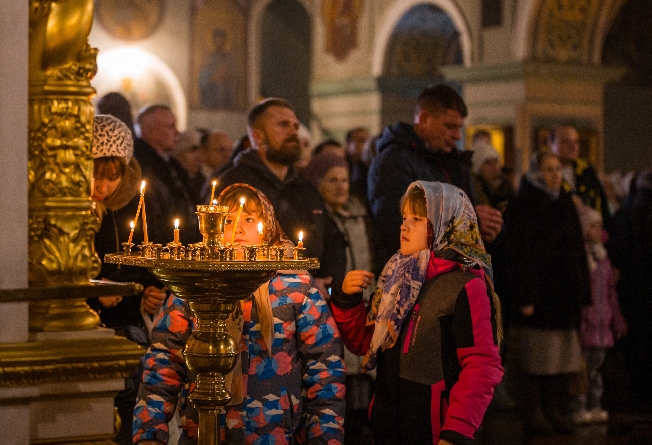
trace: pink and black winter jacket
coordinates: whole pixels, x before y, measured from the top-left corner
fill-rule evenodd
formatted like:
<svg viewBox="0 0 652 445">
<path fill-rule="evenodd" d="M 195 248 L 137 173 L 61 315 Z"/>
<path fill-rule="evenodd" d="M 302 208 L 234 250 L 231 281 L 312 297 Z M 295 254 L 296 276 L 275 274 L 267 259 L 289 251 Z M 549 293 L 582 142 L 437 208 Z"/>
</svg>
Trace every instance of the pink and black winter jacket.
<svg viewBox="0 0 652 445">
<path fill-rule="evenodd" d="M 433 258 L 417 301 L 403 323 L 397 343 L 391 348 L 378 352 L 376 392 L 369 410 L 375 444 L 436 444 L 442 438 L 456 444 L 472 444 L 494 392 L 503 375 L 494 314 L 496 309 L 487 293 L 483 271 L 479 269 L 465 269 L 457 262 L 439 258 Z M 363 303 L 346 308 L 334 297 L 332 311 L 346 346 L 352 353 L 363 355 L 368 351 L 375 325 L 366 326 L 367 310 Z"/>
</svg>

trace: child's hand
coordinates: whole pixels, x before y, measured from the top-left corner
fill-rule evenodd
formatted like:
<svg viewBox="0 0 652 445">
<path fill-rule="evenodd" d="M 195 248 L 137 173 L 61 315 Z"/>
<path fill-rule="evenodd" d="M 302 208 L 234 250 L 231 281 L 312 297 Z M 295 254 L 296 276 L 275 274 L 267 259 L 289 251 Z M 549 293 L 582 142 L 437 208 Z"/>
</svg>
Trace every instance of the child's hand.
<svg viewBox="0 0 652 445">
<path fill-rule="evenodd" d="M 148 286 L 143 293 L 142 300 L 141 300 L 143 309 L 148 313 L 152 315 L 156 315 L 161 308 L 165 302 L 166 297 L 166 293 L 164 289 L 159 289 L 154 286 Z"/>
<path fill-rule="evenodd" d="M 367 271 L 361 270 L 353 270 L 348 273 L 345 278 L 342 284 L 342 290 L 345 294 L 352 295 L 361 292 L 368 287 L 371 283 L 371 281 L 374 277 L 373 273 Z"/>
</svg>

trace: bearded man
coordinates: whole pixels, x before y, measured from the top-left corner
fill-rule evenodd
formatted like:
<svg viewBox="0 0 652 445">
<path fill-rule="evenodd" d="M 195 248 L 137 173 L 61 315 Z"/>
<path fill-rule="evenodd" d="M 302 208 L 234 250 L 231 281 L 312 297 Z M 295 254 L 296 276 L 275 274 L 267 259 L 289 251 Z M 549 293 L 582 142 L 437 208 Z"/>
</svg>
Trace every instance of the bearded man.
<svg viewBox="0 0 652 445">
<path fill-rule="evenodd" d="M 248 116 L 248 134 L 252 147 L 239 154 L 234 160 L 234 166 L 222 174 L 218 179 L 218 189 L 216 195 L 223 189 L 234 183 L 246 183 L 262 191 L 272 203 L 278 220 L 284 231 L 296 244 L 299 232 L 303 231 L 306 250 L 304 255 L 322 259 L 323 247 L 324 203 L 318 192 L 304 179 L 299 176 L 293 165 L 301 158 L 302 153 L 298 133 L 300 125 L 291 105 L 285 100 L 280 98 L 267 98 L 253 107 Z"/>
</svg>

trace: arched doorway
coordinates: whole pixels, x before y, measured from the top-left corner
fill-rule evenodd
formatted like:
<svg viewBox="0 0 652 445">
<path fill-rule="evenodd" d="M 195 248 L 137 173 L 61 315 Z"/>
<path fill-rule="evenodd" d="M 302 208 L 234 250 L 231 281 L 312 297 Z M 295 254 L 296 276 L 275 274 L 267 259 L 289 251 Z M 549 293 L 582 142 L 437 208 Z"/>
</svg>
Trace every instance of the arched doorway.
<svg viewBox="0 0 652 445">
<path fill-rule="evenodd" d="M 95 101 L 110 91 L 121 92 L 130 102 L 134 113 L 145 105 L 156 103 L 168 105 L 172 110 L 177 118 L 177 124 L 180 129 L 186 129 L 188 117 L 188 108 L 184 91 L 178 79 L 170 67 L 160 59 L 151 53 L 140 48 L 122 46 L 100 53 L 97 58 L 98 72 L 91 84 L 97 91 Z"/>
<path fill-rule="evenodd" d="M 311 19 L 305 8 L 296 0 L 275 0 L 266 6 L 263 14 L 261 26 L 261 65 L 260 96 L 265 97 L 275 96 L 285 98 L 293 104 L 297 116 L 301 122 L 309 124 L 311 116 L 309 86 L 311 76 L 312 54 Z"/>
<path fill-rule="evenodd" d="M 384 76 L 394 78 L 410 78 L 432 80 L 442 78 L 439 67 L 443 65 L 456 64 L 462 64 L 462 51 L 460 43 L 459 33 L 452 21 L 444 11 L 435 5 L 423 3 L 412 7 L 403 15 L 394 28 L 387 47 L 384 64 Z"/>
<path fill-rule="evenodd" d="M 439 67 L 446 65 L 464 65 L 464 59 L 460 31 L 446 11 L 432 3 L 418 3 L 403 13 L 395 24 L 387 41 L 382 64 L 382 73 L 378 80 L 378 86 L 382 96 L 382 126 L 391 124 L 397 120 L 411 120 L 416 98 L 425 86 L 444 79 Z"/>
</svg>

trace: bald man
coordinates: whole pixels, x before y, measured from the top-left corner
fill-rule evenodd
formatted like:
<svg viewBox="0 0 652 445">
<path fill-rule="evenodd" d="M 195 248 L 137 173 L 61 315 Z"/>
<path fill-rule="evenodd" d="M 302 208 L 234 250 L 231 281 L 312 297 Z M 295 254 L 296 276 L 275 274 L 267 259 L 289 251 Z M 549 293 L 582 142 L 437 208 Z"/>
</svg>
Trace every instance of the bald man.
<svg viewBox="0 0 652 445">
<path fill-rule="evenodd" d="M 171 241 L 171 229 L 174 219 L 180 219 L 181 242 L 185 244 L 198 242 L 203 240 L 198 228 L 198 220 L 195 213 L 196 209 L 186 184 L 187 174 L 179 162 L 171 156 L 175 151 L 179 137 L 179 133 L 176 126 L 176 117 L 169 107 L 162 105 L 152 105 L 140 112 L 137 119 L 141 137 L 135 140 L 134 155 L 140 164 L 143 178 L 146 182 L 145 198 L 149 238 L 151 242 L 165 244 Z"/>
</svg>

